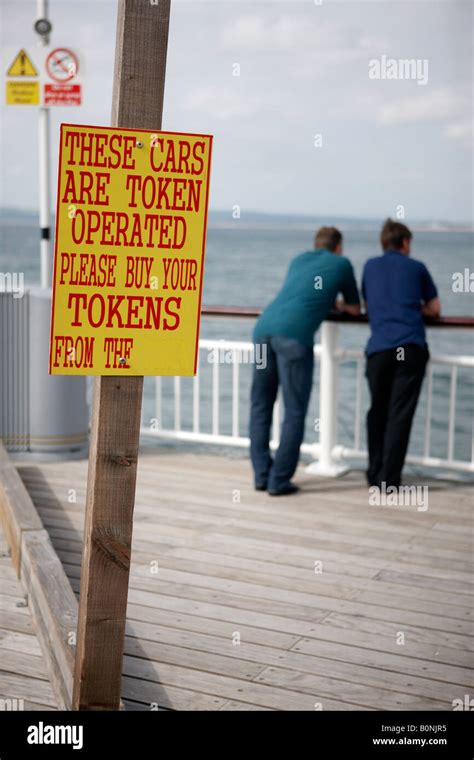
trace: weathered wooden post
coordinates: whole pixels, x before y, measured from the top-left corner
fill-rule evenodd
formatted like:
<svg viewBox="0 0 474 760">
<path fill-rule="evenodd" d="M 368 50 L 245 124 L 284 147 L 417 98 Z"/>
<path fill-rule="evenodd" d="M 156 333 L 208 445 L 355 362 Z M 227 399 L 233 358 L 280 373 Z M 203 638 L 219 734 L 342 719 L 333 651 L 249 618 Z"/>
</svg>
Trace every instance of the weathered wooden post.
<svg viewBox="0 0 474 760">
<path fill-rule="evenodd" d="M 104 376 L 95 378 L 85 526 L 73 696 L 73 710 L 118 710 L 120 705 L 122 667 L 128 590 L 143 381 L 143 377 L 128 377 Z M 112 126 L 157 130 L 161 128 L 169 22 L 170 0 L 153 3 L 148 0 L 119 0 L 117 30 L 112 115 Z"/>
</svg>

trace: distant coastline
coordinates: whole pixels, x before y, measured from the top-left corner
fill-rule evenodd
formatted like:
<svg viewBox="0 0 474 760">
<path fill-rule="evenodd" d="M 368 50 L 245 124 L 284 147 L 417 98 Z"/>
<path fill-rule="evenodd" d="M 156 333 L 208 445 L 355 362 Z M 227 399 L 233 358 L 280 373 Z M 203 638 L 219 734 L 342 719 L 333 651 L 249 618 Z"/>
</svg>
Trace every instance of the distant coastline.
<svg viewBox="0 0 474 760">
<path fill-rule="evenodd" d="M 329 216 L 286 214 L 274 214 L 263 212 L 242 210 L 240 218 L 232 218 L 232 210 L 210 209 L 209 214 L 209 227 L 216 229 L 231 229 L 237 226 L 241 229 L 273 229 L 278 226 L 286 229 L 313 230 L 319 225 L 328 224 L 339 226 L 344 232 L 355 231 L 378 231 L 381 223 L 381 218 L 357 218 L 342 216 Z M 442 220 L 410 220 L 410 226 L 414 231 L 433 232 L 457 232 L 474 233 L 474 226 L 468 222 L 450 222 Z M 38 223 L 38 213 L 34 211 L 5 207 L 0 207 L 0 222 L 4 225 L 13 225 L 20 222 L 26 225 L 34 225 Z"/>
</svg>

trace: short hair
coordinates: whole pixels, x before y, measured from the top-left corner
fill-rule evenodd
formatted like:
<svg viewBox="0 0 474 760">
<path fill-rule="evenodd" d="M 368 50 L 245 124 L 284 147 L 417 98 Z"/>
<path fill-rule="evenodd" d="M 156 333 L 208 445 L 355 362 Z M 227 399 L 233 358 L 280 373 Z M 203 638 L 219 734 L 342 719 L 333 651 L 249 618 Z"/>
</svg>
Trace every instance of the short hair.
<svg viewBox="0 0 474 760">
<path fill-rule="evenodd" d="M 323 226 L 316 233 L 314 242 L 315 248 L 325 248 L 332 252 L 334 252 L 342 240 L 342 233 L 336 228 Z"/>
<path fill-rule="evenodd" d="M 402 246 L 404 239 L 411 240 L 413 236 L 408 227 L 389 218 L 384 223 L 380 235 L 380 240 L 383 250 L 394 249 L 399 250 Z"/>
</svg>

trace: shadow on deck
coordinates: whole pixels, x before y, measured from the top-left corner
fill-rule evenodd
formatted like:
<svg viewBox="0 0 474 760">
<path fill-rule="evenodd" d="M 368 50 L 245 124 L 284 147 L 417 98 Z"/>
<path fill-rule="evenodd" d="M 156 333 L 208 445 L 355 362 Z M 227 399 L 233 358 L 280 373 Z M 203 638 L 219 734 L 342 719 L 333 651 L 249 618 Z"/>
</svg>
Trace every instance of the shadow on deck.
<svg viewBox="0 0 474 760">
<path fill-rule="evenodd" d="M 146 448 L 140 456 L 123 677 L 123 698 L 127 709 L 288 710 L 385 710 L 452 709 L 452 702 L 472 690 L 472 502 L 471 485 L 422 480 L 428 487 L 428 508 L 371 506 L 362 474 L 351 473 L 339 481 L 318 479 L 300 472 L 296 478 L 303 490 L 297 496 L 273 498 L 253 490 L 248 461 L 214 456 Z M 19 466 L 19 472 L 36 506 L 76 594 L 79 588 L 87 461 Z"/>
</svg>

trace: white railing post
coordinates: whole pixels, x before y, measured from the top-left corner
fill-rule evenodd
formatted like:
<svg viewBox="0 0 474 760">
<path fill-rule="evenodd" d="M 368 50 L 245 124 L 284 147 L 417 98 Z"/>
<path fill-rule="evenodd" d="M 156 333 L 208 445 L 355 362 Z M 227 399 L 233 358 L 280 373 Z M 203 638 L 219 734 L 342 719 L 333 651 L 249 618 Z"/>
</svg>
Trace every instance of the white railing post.
<svg viewBox="0 0 474 760">
<path fill-rule="evenodd" d="M 338 370 L 338 363 L 336 354 L 338 341 L 338 325 L 324 320 L 321 327 L 320 379 L 319 422 L 320 437 L 319 460 L 310 464 L 306 469 L 308 473 L 331 477 L 337 477 L 347 472 L 349 468 L 334 458 L 334 448 L 336 444 L 337 424 L 337 412 L 338 394 L 337 390 Z"/>
<path fill-rule="evenodd" d="M 308 467 L 309 473 L 330 477 L 341 475 L 349 469 L 344 463 L 350 460 L 363 461 L 367 459 L 367 451 L 362 448 L 361 432 L 364 414 L 364 355 L 361 349 L 341 349 L 338 345 L 339 324 L 332 322 L 323 322 L 320 342 L 314 346 L 315 359 L 320 365 L 320 407 L 317 419 L 320 436 L 317 442 L 303 442 L 301 451 L 315 460 Z M 192 395 L 193 411 L 193 430 L 181 430 L 181 393 L 180 378 L 174 379 L 174 424 L 164 425 L 162 395 L 168 408 L 170 393 L 162 394 L 162 378 L 155 378 L 155 420 L 151 426 L 143 424 L 141 433 L 151 436 L 229 446 L 248 447 L 249 438 L 240 434 L 239 417 L 243 396 L 240 392 L 240 383 L 244 374 L 235 362 L 238 354 L 253 356 L 254 346 L 248 341 L 201 339 L 199 345 L 200 351 L 233 352 L 234 363 L 231 380 L 232 396 L 226 393 L 220 406 L 219 389 L 220 382 L 218 361 L 213 360 L 212 372 L 206 363 L 201 363 L 202 379 L 200 373 L 194 380 Z M 472 445 L 472 459 L 455 459 L 456 443 L 456 421 L 458 368 L 474 368 L 474 355 L 432 355 L 428 369 L 426 416 L 424 423 L 424 448 L 422 456 L 408 455 L 406 463 L 436 469 L 474 473 L 474 434 Z M 445 428 L 447 439 L 447 456 L 439 459 L 430 455 L 431 426 L 434 397 L 433 371 L 436 366 L 452 367 L 449 397 L 449 418 Z M 355 401 L 353 444 L 347 446 L 337 443 L 337 418 L 341 412 L 338 393 L 338 380 L 343 362 L 356 363 Z M 212 417 L 211 432 L 201 431 L 200 408 L 200 385 L 204 387 L 204 399 L 212 398 L 211 413 Z M 274 407 L 272 448 L 278 447 L 280 428 L 281 401 L 279 397 Z M 220 433 L 220 412 L 225 420 L 231 419 L 231 434 Z M 183 397 L 186 404 L 187 393 Z"/>
</svg>

